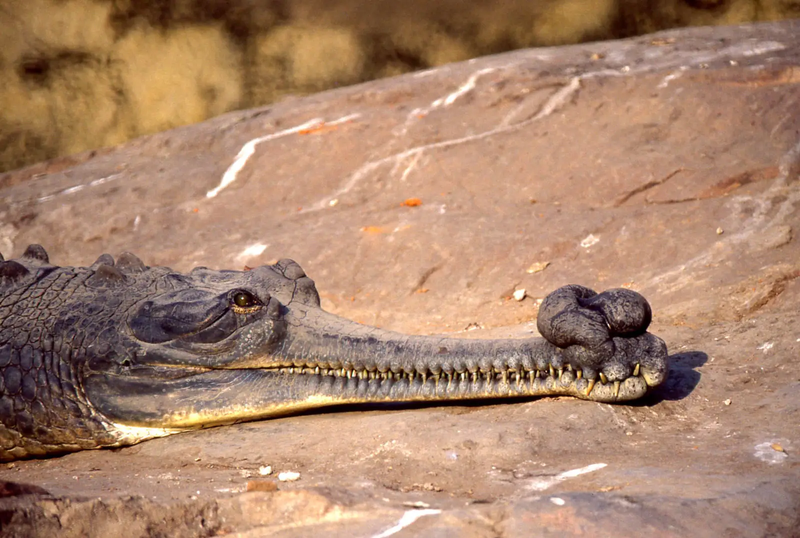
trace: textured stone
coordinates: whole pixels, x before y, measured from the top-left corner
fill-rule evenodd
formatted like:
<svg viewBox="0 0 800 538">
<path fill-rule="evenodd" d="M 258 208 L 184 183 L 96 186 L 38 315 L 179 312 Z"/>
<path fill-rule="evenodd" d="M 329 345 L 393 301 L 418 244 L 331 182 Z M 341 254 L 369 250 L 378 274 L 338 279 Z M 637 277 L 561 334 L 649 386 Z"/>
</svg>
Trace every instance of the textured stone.
<svg viewBox="0 0 800 538">
<path fill-rule="evenodd" d="M 672 353 L 670 378 L 649 399 L 635 406 L 613 406 L 561 399 L 466 405 L 350 408 L 187 433 L 115 451 L 94 451 L 0 467 L 0 480 L 31 484 L 49 491 L 55 501 L 19 494 L 0 501 L 0 512 L 12 535 L 143 535 L 147 531 L 197 536 L 234 532 L 288 536 L 376 536 L 396 528 L 396 536 L 599 535 L 647 534 L 657 536 L 791 535 L 800 519 L 797 454 L 800 438 L 796 356 L 800 353 L 798 216 L 800 153 L 800 22 L 736 28 L 699 28 L 616 42 L 520 51 L 303 98 L 140 139 L 36 178 L 21 170 L 0 194 L 0 226 L 13 225 L 11 258 L 29 243 L 42 243 L 59 264 L 88 264 L 101 252 L 135 252 L 147 265 L 166 264 L 185 271 L 195 265 L 239 269 L 291 257 L 318 283 L 324 309 L 364 322 L 416 334 L 469 330 L 474 338 L 534 332 L 538 300 L 561 284 L 575 283 L 598 289 L 627 286 L 644 294 L 654 307 L 652 331 L 665 339 Z M 279 484 L 279 492 L 245 492 L 247 483 L 263 466 L 300 472 L 300 481 Z M 550 261 L 546 271 L 527 273 L 532 262 Z M 513 301 L 513 291 L 525 288 L 526 299 Z"/>
</svg>

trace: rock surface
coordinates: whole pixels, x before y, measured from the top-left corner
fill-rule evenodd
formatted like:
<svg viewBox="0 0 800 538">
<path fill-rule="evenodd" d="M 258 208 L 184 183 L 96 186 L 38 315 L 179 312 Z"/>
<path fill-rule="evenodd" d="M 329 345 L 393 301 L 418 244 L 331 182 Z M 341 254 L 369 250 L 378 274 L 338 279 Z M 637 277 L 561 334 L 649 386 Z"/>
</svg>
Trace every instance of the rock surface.
<svg viewBox="0 0 800 538">
<path fill-rule="evenodd" d="M 578 283 L 598 289 L 626 286 L 644 293 L 654 307 L 653 332 L 665 339 L 672 353 L 670 379 L 650 397 L 637 405 L 613 406 L 559 398 L 487 404 L 349 408 L 182 434 L 123 449 L 85 452 L 54 459 L 11 463 L 0 468 L 0 524 L 7 536 L 478 536 L 794 536 L 800 519 L 800 374 L 793 363 L 800 352 L 800 250 L 797 237 L 800 190 L 800 21 L 736 28 L 696 28 L 623 41 L 510 53 L 299 99 L 140 139 L 111 150 L 0 175 L 0 252 L 17 256 L 30 242 L 43 243 L 57 264 L 88 264 L 102 252 L 135 251 L 151 266 L 241 268 L 292 256 L 317 283 L 325 309 L 367 323 L 413 333 L 470 331 L 476 337 L 532 333 L 539 298 L 561 284 Z M 284 470 L 301 474 L 296 481 L 277 481 Z"/>
</svg>

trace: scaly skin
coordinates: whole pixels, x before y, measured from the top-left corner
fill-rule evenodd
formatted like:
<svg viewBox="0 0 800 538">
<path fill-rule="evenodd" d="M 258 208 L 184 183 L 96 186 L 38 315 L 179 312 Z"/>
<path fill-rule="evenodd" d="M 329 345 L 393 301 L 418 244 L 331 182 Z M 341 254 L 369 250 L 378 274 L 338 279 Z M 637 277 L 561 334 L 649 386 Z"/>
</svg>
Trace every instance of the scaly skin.
<svg viewBox="0 0 800 538">
<path fill-rule="evenodd" d="M 149 267 L 127 252 L 116 261 L 104 254 L 89 268 L 53 267 L 42 247 L 32 244 L 20 259 L 0 262 L 0 461 L 94 448 L 120 446 L 189 429 L 271 417 L 339 403 L 456 400 L 499 397 L 568 395 L 606 403 L 637 399 L 667 377 L 667 350 L 662 340 L 646 332 L 651 317 L 649 304 L 636 292 L 620 289 L 599 294 L 579 286 L 566 286 L 547 296 L 540 309 L 537 326 L 544 337 L 516 340 L 479 340 L 405 335 L 362 325 L 322 311 L 313 281 L 291 259 L 243 272 L 197 268 L 184 275 L 163 267 Z"/>
</svg>

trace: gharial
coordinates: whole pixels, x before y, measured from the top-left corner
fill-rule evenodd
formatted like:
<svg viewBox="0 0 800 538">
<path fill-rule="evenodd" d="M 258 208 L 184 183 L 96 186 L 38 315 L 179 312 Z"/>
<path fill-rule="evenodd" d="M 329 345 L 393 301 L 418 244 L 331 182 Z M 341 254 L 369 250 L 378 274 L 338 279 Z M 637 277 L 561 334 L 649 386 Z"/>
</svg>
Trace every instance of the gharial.
<svg viewBox="0 0 800 538">
<path fill-rule="evenodd" d="M 564 286 L 544 298 L 536 321 L 543 338 L 487 340 L 405 335 L 359 324 L 322 311 L 316 287 L 295 261 L 287 260 L 241 272 L 197 267 L 185 275 L 164 267 L 147 267 L 133 254 L 123 253 L 116 261 L 106 253 L 89 267 L 58 267 L 50 264 L 46 251 L 39 245 L 30 245 L 20 258 L 0 263 L 0 461 L 102 447 L 116 447 L 185 430 L 270 417 L 338 403 L 451 400 L 519 396 L 569 395 L 604 403 L 637 399 L 667 377 L 667 347 L 661 339 L 647 332 L 652 309 L 640 294 L 623 288 L 597 293 L 579 285 Z"/>
</svg>

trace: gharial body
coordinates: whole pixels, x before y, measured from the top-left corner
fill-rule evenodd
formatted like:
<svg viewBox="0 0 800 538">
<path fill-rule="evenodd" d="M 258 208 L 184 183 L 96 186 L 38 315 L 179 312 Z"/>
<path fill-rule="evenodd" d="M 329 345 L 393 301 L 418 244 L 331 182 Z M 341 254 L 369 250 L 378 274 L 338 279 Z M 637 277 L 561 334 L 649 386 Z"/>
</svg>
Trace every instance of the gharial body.
<svg viewBox="0 0 800 538">
<path fill-rule="evenodd" d="M 575 284 L 555 290 L 541 305 L 537 322 L 542 338 L 487 340 L 405 335 L 356 323 L 322 311 L 314 283 L 291 259 L 245 271 L 218 271 L 199 267 L 184 275 L 165 267 L 147 267 L 133 254 L 103 255 L 89 267 L 54 267 L 42 246 L 31 245 L 20 258 L 0 263 L 0 461 L 102 447 L 116 447 L 190 429 L 277 416 L 311 408 L 342 403 L 452 400 L 520 396 L 568 395 L 601 402 L 636 400 L 667 377 L 667 350 L 662 340 L 646 331 L 651 318 L 650 306 L 640 294 L 623 288 L 597 293 Z"/>
</svg>

